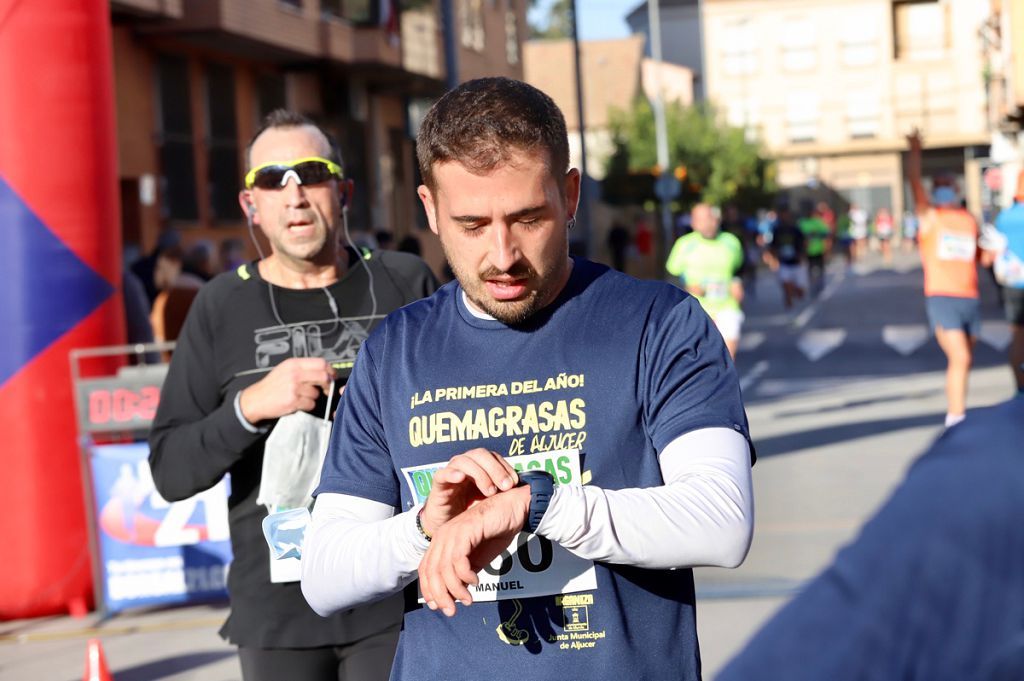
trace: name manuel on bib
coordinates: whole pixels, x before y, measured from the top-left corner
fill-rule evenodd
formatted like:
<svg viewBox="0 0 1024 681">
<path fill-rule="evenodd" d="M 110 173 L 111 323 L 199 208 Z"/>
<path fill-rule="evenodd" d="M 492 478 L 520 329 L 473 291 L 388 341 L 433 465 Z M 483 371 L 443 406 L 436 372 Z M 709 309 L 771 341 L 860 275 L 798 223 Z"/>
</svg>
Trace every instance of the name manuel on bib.
<svg viewBox="0 0 1024 681">
<path fill-rule="evenodd" d="M 484 583 L 472 587 L 474 591 L 479 592 L 506 591 L 517 590 L 521 590 L 524 588 L 518 580 L 511 580 L 506 582 Z"/>
</svg>

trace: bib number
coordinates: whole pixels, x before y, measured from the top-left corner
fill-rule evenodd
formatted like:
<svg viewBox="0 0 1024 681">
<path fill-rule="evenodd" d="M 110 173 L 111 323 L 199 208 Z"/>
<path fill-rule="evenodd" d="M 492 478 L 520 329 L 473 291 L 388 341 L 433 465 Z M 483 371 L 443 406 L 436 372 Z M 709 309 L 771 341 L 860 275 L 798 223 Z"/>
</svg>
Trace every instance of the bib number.
<svg viewBox="0 0 1024 681">
<path fill-rule="evenodd" d="M 477 573 L 479 584 L 468 586 L 475 602 L 492 601 L 560 594 L 597 589 L 596 574 L 593 561 L 583 559 L 545 538 L 526 532 L 520 532 L 512 541 L 492 562 Z M 552 472 L 556 485 L 581 483 L 579 449 L 506 457 L 507 462 L 518 470 L 545 470 Z M 401 470 L 412 498 L 417 503 L 424 503 L 429 493 L 434 473 L 445 464 L 431 464 L 424 466 L 408 467 Z"/>
<path fill-rule="evenodd" d="M 715 280 L 713 281 L 706 281 L 704 284 L 705 293 L 704 297 L 710 299 L 723 299 L 729 297 L 729 283 Z"/>
<path fill-rule="evenodd" d="M 975 238 L 972 236 L 944 232 L 939 234 L 938 251 L 938 257 L 940 260 L 949 261 L 969 262 L 975 259 L 977 246 Z"/>
<path fill-rule="evenodd" d="M 1024 262 L 1015 254 L 1008 250 L 1004 250 L 997 258 L 994 263 L 994 271 L 996 278 L 1002 285 L 1015 288 L 1019 288 L 1024 287 Z"/>
</svg>

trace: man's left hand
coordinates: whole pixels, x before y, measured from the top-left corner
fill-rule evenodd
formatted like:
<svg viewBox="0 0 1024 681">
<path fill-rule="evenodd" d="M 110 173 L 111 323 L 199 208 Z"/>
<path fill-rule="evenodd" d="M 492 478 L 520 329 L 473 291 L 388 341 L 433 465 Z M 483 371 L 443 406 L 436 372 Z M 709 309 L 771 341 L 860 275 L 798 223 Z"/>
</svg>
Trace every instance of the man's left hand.
<svg viewBox="0 0 1024 681">
<path fill-rule="evenodd" d="M 420 590 L 425 601 L 432 610 L 440 609 L 447 617 L 455 616 L 457 600 L 466 606 L 472 604 L 472 596 L 467 586 L 478 583 L 477 572 L 491 562 L 513 539 L 524 527 L 530 503 L 530 487 L 522 486 L 495 495 L 481 501 L 441 526 L 435 533 L 418 569 Z"/>
</svg>

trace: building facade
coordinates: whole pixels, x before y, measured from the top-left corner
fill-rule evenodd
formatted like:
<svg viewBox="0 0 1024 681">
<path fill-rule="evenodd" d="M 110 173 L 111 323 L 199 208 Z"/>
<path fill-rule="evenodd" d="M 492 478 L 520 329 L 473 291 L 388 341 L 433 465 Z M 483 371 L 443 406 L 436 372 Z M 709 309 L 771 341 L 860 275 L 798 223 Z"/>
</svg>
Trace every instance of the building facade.
<svg viewBox="0 0 1024 681">
<path fill-rule="evenodd" d="M 704 101 L 706 94 L 705 83 L 704 44 L 701 26 L 701 0 L 660 0 L 658 10 L 661 27 L 660 33 L 661 39 L 662 61 L 682 66 L 690 70 L 693 75 L 693 101 Z M 647 2 L 645 0 L 633 8 L 625 19 L 632 33 L 643 36 L 645 40 L 645 57 L 651 57 L 650 32 L 650 21 Z"/>
<path fill-rule="evenodd" d="M 610 126 L 612 110 L 627 111 L 638 96 L 652 99 L 659 88 L 665 101 L 674 101 L 686 106 L 693 102 L 693 74 L 689 69 L 667 62 L 657 63 L 644 56 L 644 36 L 635 35 L 622 39 L 582 41 L 580 47 L 588 175 L 597 181 L 604 180 L 607 160 L 613 151 L 613 141 Z M 571 166 L 579 167 L 581 160 L 580 116 L 577 101 L 573 41 L 566 39 L 530 40 L 524 47 L 524 79 L 550 96 L 564 113 L 569 134 Z"/>
<path fill-rule="evenodd" d="M 1024 46 L 1024 0 L 990 0 L 989 18 L 981 32 L 985 50 L 985 68 L 989 121 L 992 131 L 991 168 L 987 168 L 984 189 L 990 192 L 990 209 L 994 212 L 1011 204 L 1015 193 L 1018 174 L 1024 170 Z"/>
<path fill-rule="evenodd" d="M 244 149 L 265 113 L 283 106 L 310 116 L 334 135 L 341 146 L 347 175 L 356 180 L 356 198 L 349 214 L 353 231 L 388 231 L 399 238 L 423 224 L 415 191 L 418 181 L 414 150 L 415 130 L 430 101 L 443 92 L 446 75 L 439 0 L 400 1 L 376 0 L 111 0 L 123 234 L 126 247 L 147 253 L 163 229 L 177 228 L 186 243 L 200 239 L 248 238 L 237 200 L 245 164 Z M 521 45 L 526 25 L 524 0 L 451 0 L 457 21 L 459 80 L 487 74 L 522 78 Z"/>
<path fill-rule="evenodd" d="M 635 35 L 621 39 L 580 42 L 581 79 L 583 84 L 583 120 L 581 124 L 577 95 L 573 40 L 529 40 L 524 50 L 524 77 L 526 81 L 548 94 L 564 113 L 569 136 L 570 165 L 580 168 L 584 139 L 587 159 L 587 181 L 583 199 L 586 205 L 582 212 L 588 222 L 573 234 L 586 242 L 580 247 L 588 256 L 604 262 L 612 262 L 607 234 L 614 225 L 631 226 L 648 219 L 641 207 L 613 207 L 599 200 L 601 190 L 598 183 L 606 178 L 607 163 L 614 150 L 611 120 L 613 110 L 628 111 L 637 98 L 644 97 L 651 101 L 659 90 L 664 100 L 688 105 L 693 103 L 693 73 L 688 68 L 667 62 L 657 63 L 644 56 L 644 36 Z M 660 275 L 661 265 L 651 251 L 631 259 L 626 270 L 637 276 L 652 277 Z"/>
<path fill-rule="evenodd" d="M 902 161 L 907 145 L 905 135 L 918 128 L 925 139 L 924 175 L 946 172 L 958 175 L 970 208 L 980 210 L 981 171 L 990 139 L 983 77 L 983 52 L 978 32 L 988 16 L 986 3 L 969 0 L 703 0 L 703 31 L 709 48 L 705 51 L 708 97 L 724 110 L 732 123 L 742 125 L 761 138 L 779 161 L 779 185 L 785 188 L 824 184 L 838 190 L 847 199 L 872 211 L 885 207 L 897 214 L 908 208 Z"/>
</svg>

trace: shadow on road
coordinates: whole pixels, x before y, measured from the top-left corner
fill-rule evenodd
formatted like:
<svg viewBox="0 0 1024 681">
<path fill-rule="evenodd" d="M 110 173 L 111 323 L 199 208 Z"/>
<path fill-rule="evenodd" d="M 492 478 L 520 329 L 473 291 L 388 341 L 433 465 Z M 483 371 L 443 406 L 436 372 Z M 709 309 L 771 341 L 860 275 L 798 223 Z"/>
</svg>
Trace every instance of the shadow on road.
<svg viewBox="0 0 1024 681">
<path fill-rule="evenodd" d="M 841 442 L 901 430 L 930 426 L 936 428 L 936 435 L 943 422 L 944 412 L 938 412 L 919 416 L 869 421 L 829 426 L 812 430 L 805 430 L 775 437 L 761 438 L 753 438 L 759 459 L 797 452 L 803 450 L 831 445 Z"/>
<path fill-rule="evenodd" d="M 154 681 L 202 667 L 236 655 L 235 651 L 229 651 L 196 653 L 169 657 L 123 669 L 118 669 L 113 675 L 117 681 Z"/>
<path fill-rule="evenodd" d="M 912 393 L 886 396 L 868 399 L 854 400 L 848 400 L 840 404 L 808 409 L 779 412 L 775 414 L 777 418 L 797 417 L 845 411 L 854 408 L 889 402 L 898 402 L 928 398 L 942 391 L 929 390 Z"/>
</svg>

